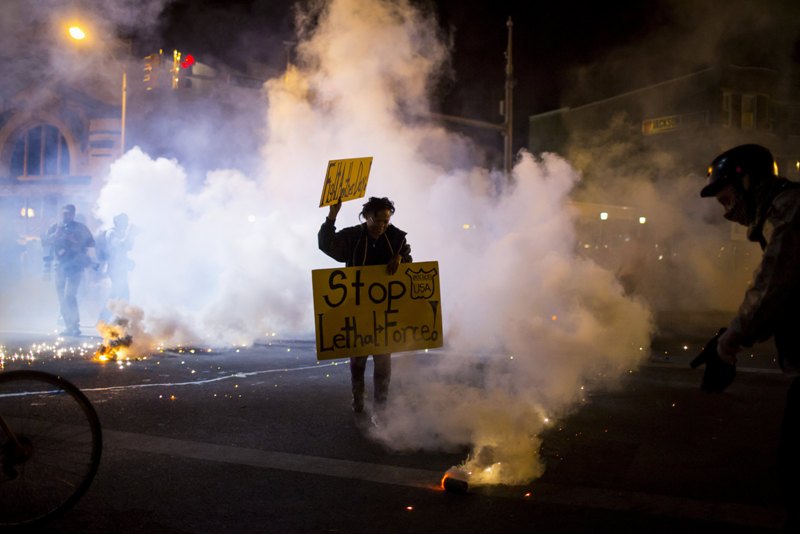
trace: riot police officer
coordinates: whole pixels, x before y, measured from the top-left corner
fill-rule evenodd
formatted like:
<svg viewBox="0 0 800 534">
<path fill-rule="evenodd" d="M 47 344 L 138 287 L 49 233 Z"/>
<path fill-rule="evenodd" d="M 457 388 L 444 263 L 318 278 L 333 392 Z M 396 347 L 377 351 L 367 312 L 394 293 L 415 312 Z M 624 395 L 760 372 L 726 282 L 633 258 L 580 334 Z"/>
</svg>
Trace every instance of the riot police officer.
<svg viewBox="0 0 800 534">
<path fill-rule="evenodd" d="M 62 210 L 62 218 L 60 223 L 53 224 L 46 232 L 42 240 L 43 246 L 48 253 L 44 261 L 55 261 L 55 285 L 60 307 L 61 316 L 67 328 L 60 334 L 67 336 L 80 336 L 80 320 L 77 299 L 77 294 L 83 274 L 85 268 L 94 263 L 88 253 L 88 249 L 95 246 L 94 238 L 88 228 L 82 223 L 75 220 L 76 210 L 75 206 L 67 203 Z"/>
<path fill-rule="evenodd" d="M 701 191 L 701 197 L 715 197 L 724 209 L 724 218 L 747 227 L 748 240 L 759 243 L 763 251 L 762 259 L 737 313 L 726 330 L 719 335 L 716 345 L 716 358 L 706 368 L 706 374 L 703 386 L 717 385 L 711 388 L 721 391 L 734 379 L 730 371 L 736 363 L 736 355 L 743 348 L 774 337 L 781 367 L 785 373 L 795 376 L 788 391 L 778 453 L 781 480 L 789 512 L 786 527 L 790 532 L 800 531 L 800 383 L 800 297 L 800 185 L 778 175 L 772 154 L 767 148 L 754 144 L 746 144 L 731 149 L 714 158 L 709 168 L 707 185 Z"/>
</svg>

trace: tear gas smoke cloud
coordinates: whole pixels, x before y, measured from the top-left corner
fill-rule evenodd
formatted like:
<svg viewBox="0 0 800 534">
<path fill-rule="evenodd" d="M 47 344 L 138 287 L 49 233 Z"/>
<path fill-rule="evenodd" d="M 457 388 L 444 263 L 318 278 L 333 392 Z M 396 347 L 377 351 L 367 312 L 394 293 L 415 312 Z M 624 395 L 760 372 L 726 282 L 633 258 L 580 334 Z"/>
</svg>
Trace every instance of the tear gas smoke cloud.
<svg viewBox="0 0 800 534">
<path fill-rule="evenodd" d="M 266 134 L 261 170 L 253 177 L 232 168 L 214 170 L 198 187 L 179 161 L 152 156 L 135 147 L 112 165 L 94 214 L 109 227 L 115 214 L 126 211 L 138 233 L 131 255 L 136 267 L 130 274 L 131 306 L 115 305 L 115 311 L 129 319 L 137 338 L 166 343 L 245 344 L 273 331 L 285 337 L 313 335 L 309 270 L 335 265 L 317 250 L 315 235 L 326 213 L 315 205 L 328 159 L 374 156 L 368 195 L 390 196 L 398 207 L 393 221 L 407 232 L 416 260 L 439 260 L 448 352 L 425 359 L 396 358 L 392 398 L 385 425 L 373 437 L 397 449 L 472 447 L 466 467 L 474 472 L 471 483 L 520 483 L 539 475 L 543 467 L 538 459 L 539 433 L 551 421 L 567 412 L 591 388 L 611 383 L 638 362 L 650 339 L 650 314 L 643 302 L 625 297 L 611 272 L 575 254 L 574 216 L 567 199 L 579 175 L 559 156 L 520 154 L 511 186 L 499 172 L 470 165 L 470 143 L 434 124 L 420 122 L 417 116 L 426 112 L 433 81 L 447 61 L 448 49 L 433 17 L 404 1 L 332 0 L 305 14 L 298 66 L 266 84 L 263 102 L 252 109 L 263 109 Z M 338 227 L 356 224 L 360 203 L 350 202 L 339 213 Z"/>
<path fill-rule="evenodd" d="M 468 143 L 437 126 L 403 119 L 426 111 L 431 84 L 448 53 L 433 18 L 403 2 L 336 0 L 320 6 L 303 29 L 299 66 L 267 84 L 266 135 L 261 173 L 253 180 L 232 169 L 211 172 L 200 190 L 192 190 L 179 162 L 153 158 L 135 148 L 114 164 L 98 203 L 97 216 L 108 223 L 116 212 L 125 211 L 139 230 L 132 255 L 137 267 L 131 274 L 132 301 L 143 310 L 146 331 L 172 335 L 171 342 L 250 342 L 267 332 L 277 331 L 284 335 L 310 335 L 312 323 L 309 269 L 334 265 L 317 250 L 315 234 L 326 213 L 315 206 L 327 160 L 371 155 L 375 158 L 367 194 L 392 197 L 398 209 L 393 222 L 408 232 L 416 260 L 439 260 L 449 351 L 422 362 L 396 358 L 395 387 L 387 423 L 374 437 L 395 448 L 452 448 L 471 444 L 475 451 L 468 465 L 481 467 L 472 482 L 524 482 L 540 473 L 537 435 L 548 418 L 563 414 L 583 394 L 582 388 L 609 382 L 636 365 L 651 330 L 648 309 L 640 302 L 624 297 L 612 273 L 574 255 L 575 239 L 567 196 L 579 177 L 560 157 L 521 155 L 514 170 L 514 186 L 493 170 L 469 167 L 455 158 L 469 153 Z M 338 219 L 339 227 L 357 223 L 358 205 L 346 203 Z"/>
<path fill-rule="evenodd" d="M 593 257 L 605 267 L 621 275 L 627 273 L 635 276 L 635 291 L 657 311 L 692 313 L 700 310 L 735 311 L 761 256 L 758 245 L 745 240 L 743 234 L 739 240 L 731 241 L 732 224 L 723 219 L 719 204 L 699 197 L 699 189 L 705 178 L 697 172 L 684 172 L 682 163 L 672 155 L 650 145 L 644 147 L 639 129 L 633 130 L 623 116 L 617 116 L 606 131 L 574 137 L 566 150 L 566 157 L 576 168 L 587 169 L 590 176 L 571 196 L 578 201 L 623 205 L 633 209 L 636 217 L 644 214 L 648 223 L 639 226 L 634 219 L 623 232 L 630 241 L 613 243 L 613 251 Z M 678 279 L 681 287 L 676 292 Z"/>
<path fill-rule="evenodd" d="M 158 16 L 170 0 L 79 0 L 68 2 L 61 0 L 39 0 L 32 2 L 21 0 L 4 0 L 0 6 L 0 57 L 3 61 L 4 75 L 0 81 L 0 87 L 9 88 L 10 94 L 21 90 L 44 93 L 48 90 L 78 81 L 97 80 L 102 82 L 89 85 L 89 89 L 103 93 L 107 85 L 101 80 L 116 81 L 109 86 L 118 87 L 121 70 L 116 65 L 129 60 L 127 46 L 118 37 L 136 34 L 141 41 L 150 38 L 158 28 Z M 78 23 L 88 33 L 87 42 L 79 43 L 70 40 L 66 32 L 67 26 Z M 131 64 L 128 69 L 140 66 Z"/>
<path fill-rule="evenodd" d="M 638 263 L 638 293 L 658 310 L 717 310 L 734 312 L 761 257 L 758 246 L 743 239 L 731 241 L 731 224 L 723 220 L 718 204 L 698 197 L 699 184 L 703 183 L 705 167 L 687 170 L 680 157 L 657 149 L 658 143 L 645 143 L 638 124 L 621 114 L 610 120 L 607 131 L 573 136 L 563 156 L 589 177 L 573 196 L 577 200 L 630 206 L 647 215 L 648 224 L 640 230 L 647 238 L 626 245 L 627 250 L 601 262 L 612 271 L 624 273 L 629 263 Z M 645 38 L 607 52 L 605 56 L 573 70 L 564 103 L 571 106 L 596 102 L 610 97 L 702 71 L 712 65 L 734 65 L 772 68 L 788 81 L 796 69 L 800 3 L 782 0 L 755 3 L 738 0 L 721 4 L 672 0 L 661 4 L 663 24 Z M 662 93 L 642 91 L 636 96 L 643 109 L 664 109 L 656 100 Z M 705 146 L 727 149 L 732 143 L 730 134 L 722 130 L 717 140 L 706 135 Z M 686 90 L 686 103 L 697 98 L 688 91 L 697 89 L 697 84 L 670 85 L 674 91 Z M 686 146 L 683 156 L 692 160 L 694 147 Z M 675 280 L 681 280 L 680 291 L 675 291 Z M 715 153 L 699 155 L 711 159 Z M 665 113 L 685 111 L 679 108 Z"/>
<path fill-rule="evenodd" d="M 317 250 L 315 234 L 326 212 L 315 206 L 327 160 L 371 155 L 375 158 L 368 194 L 392 197 L 398 209 L 393 221 L 407 232 L 416 260 L 439 260 L 448 353 L 430 355 L 429 359 L 396 358 L 390 411 L 375 438 L 398 449 L 472 447 L 466 467 L 474 473 L 471 482 L 522 482 L 538 475 L 543 468 L 537 457 L 540 430 L 572 408 L 590 388 L 610 383 L 637 364 L 653 325 L 644 302 L 623 296 L 613 272 L 575 254 L 574 214 L 567 200 L 580 175 L 560 157 L 522 154 L 515 165 L 513 186 L 495 171 L 470 165 L 474 150 L 466 140 L 414 117 L 426 112 L 432 84 L 448 60 L 448 50 L 434 19 L 403 1 L 332 0 L 300 14 L 299 65 L 267 83 L 262 99 L 248 107 L 263 110 L 265 133 L 260 170 L 249 177 L 229 164 L 208 174 L 199 186 L 184 162 L 162 158 L 134 148 L 112 166 L 95 214 L 107 226 L 118 212 L 127 212 L 139 232 L 132 252 L 131 305 L 113 308 L 130 320 L 137 342 L 244 344 L 272 331 L 285 336 L 309 336 L 313 332 L 309 269 L 334 265 Z M 659 238 L 677 242 L 685 257 L 685 271 L 673 271 L 674 278 L 707 286 L 715 284 L 704 235 L 724 232 L 728 227 L 708 224 L 713 206 L 696 198 L 696 177 L 655 181 L 640 167 L 670 168 L 658 153 L 637 168 L 628 164 L 634 151 L 628 136 L 577 145 L 567 156 L 579 166 L 587 158 L 610 180 L 581 188 L 579 198 L 594 201 L 617 197 L 646 210 L 651 221 Z M 165 2 L 146 3 L 101 2 L 111 28 L 135 14 L 139 29 Z M 17 299 L 4 295 L 1 319 L 8 329 L 14 320 L 33 322 Z M 19 288 L 52 316 L 56 307 L 50 285 Z M 716 45 L 735 24 L 720 24 L 705 48 L 693 39 L 693 58 L 713 57 Z M 15 2 L 5 2 L 2 26 L 32 14 Z M 356 223 L 359 204 L 346 203 L 337 219 L 340 227 Z M 84 71 L 54 55 L 68 77 Z M 608 72 L 632 74 L 623 52 L 612 57 L 626 67 Z M 13 24 L 0 37 L 14 51 Z M 93 312 L 82 307 L 83 316 L 91 322 Z M 704 288 L 693 295 L 721 294 Z M 729 302 L 707 302 L 712 306 L 728 307 Z"/>
</svg>

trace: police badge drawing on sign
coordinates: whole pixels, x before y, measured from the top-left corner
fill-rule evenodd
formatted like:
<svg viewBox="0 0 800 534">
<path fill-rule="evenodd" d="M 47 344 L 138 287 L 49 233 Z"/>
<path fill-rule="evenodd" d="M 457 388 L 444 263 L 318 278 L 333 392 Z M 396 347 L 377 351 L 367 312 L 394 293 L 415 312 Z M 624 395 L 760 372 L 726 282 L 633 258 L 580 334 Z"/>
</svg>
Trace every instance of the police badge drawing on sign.
<svg viewBox="0 0 800 534">
<path fill-rule="evenodd" d="M 435 294 L 436 280 L 438 269 L 425 270 L 421 268 L 416 271 L 409 269 L 405 270 L 407 275 L 411 280 L 410 285 L 411 293 L 410 297 L 413 299 L 429 299 Z"/>
</svg>

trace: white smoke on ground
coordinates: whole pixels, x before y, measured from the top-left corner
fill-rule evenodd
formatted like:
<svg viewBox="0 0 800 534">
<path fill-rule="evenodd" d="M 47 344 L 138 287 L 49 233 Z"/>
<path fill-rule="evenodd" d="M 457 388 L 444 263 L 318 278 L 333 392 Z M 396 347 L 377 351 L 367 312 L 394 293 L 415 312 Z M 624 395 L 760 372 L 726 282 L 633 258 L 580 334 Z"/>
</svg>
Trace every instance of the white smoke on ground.
<svg viewBox="0 0 800 534">
<path fill-rule="evenodd" d="M 260 175 L 251 179 L 234 170 L 213 171 L 199 190 L 191 190 L 179 162 L 151 157 L 135 148 L 113 165 L 96 212 L 104 222 L 124 210 L 139 231 L 131 255 L 136 265 L 130 276 L 132 302 L 145 313 L 136 322 L 168 338 L 159 342 L 248 343 L 273 331 L 282 336 L 309 335 L 313 330 L 309 270 L 335 265 L 318 251 L 314 236 L 327 211 L 315 207 L 328 159 L 374 156 L 367 195 L 388 196 L 396 202 L 395 224 L 408 232 L 415 260 L 439 260 L 447 349 L 423 364 L 396 357 L 394 389 L 385 425 L 373 436 L 396 449 L 472 447 L 482 475 L 476 473 L 472 482 L 521 483 L 541 474 L 537 436 L 550 420 L 567 412 L 588 388 L 610 383 L 637 364 L 651 328 L 649 312 L 640 302 L 624 297 L 612 273 L 576 256 L 572 214 L 567 199 L 579 176 L 558 156 L 520 154 L 510 183 L 495 171 L 466 165 L 469 143 L 433 124 L 404 119 L 427 111 L 431 84 L 448 53 L 433 18 L 404 1 L 333 0 L 313 13 L 314 26 L 304 26 L 300 65 L 266 85 L 264 165 Z M 339 213 L 338 227 L 357 223 L 358 202 L 350 202 Z"/>
<path fill-rule="evenodd" d="M 372 433 L 388 446 L 401 449 L 470 445 L 473 451 L 465 466 L 472 483 L 524 483 L 541 474 L 544 466 L 538 459 L 539 433 L 585 397 L 590 389 L 611 383 L 638 364 L 644 348 L 649 347 L 650 313 L 642 303 L 624 297 L 612 273 L 575 254 L 571 212 L 567 206 L 567 195 L 577 176 L 560 158 L 549 156 L 538 162 L 524 153 L 515 168 L 516 185 L 491 202 L 477 194 L 474 208 L 482 223 L 468 242 L 454 240 L 440 256 L 444 289 L 443 301 L 450 350 L 431 366 L 417 360 L 401 360 L 395 365 L 396 387 L 403 393 L 394 396 L 384 425 Z M 464 187 L 453 181 L 434 197 L 434 203 Z"/>
</svg>

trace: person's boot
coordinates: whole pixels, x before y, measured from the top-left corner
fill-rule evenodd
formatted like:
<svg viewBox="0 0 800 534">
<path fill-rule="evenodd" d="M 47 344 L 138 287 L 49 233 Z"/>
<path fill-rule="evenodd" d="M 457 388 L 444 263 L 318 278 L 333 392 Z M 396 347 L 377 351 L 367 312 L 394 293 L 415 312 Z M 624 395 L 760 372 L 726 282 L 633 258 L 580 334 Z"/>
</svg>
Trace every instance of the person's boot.
<svg viewBox="0 0 800 534">
<path fill-rule="evenodd" d="M 364 403 L 363 395 L 353 395 L 352 407 L 353 411 L 358 414 L 363 413 L 364 409 Z"/>
<path fill-rule="evenodd" d="M 357 383 L 353 384 L 352 391 L 353 400 L 352 401 L 352 408 L 354 413 L 359 414 L 364 412 L 364 383 Z"/>
<path fill-rule="evenodd" d="M 381 410 L 385 409 L 388 399 L 389 389 L 389 381 L 385 379 L 379 379 L 375 381 L 374 402 L 376 408 Z"/>
</svg>

